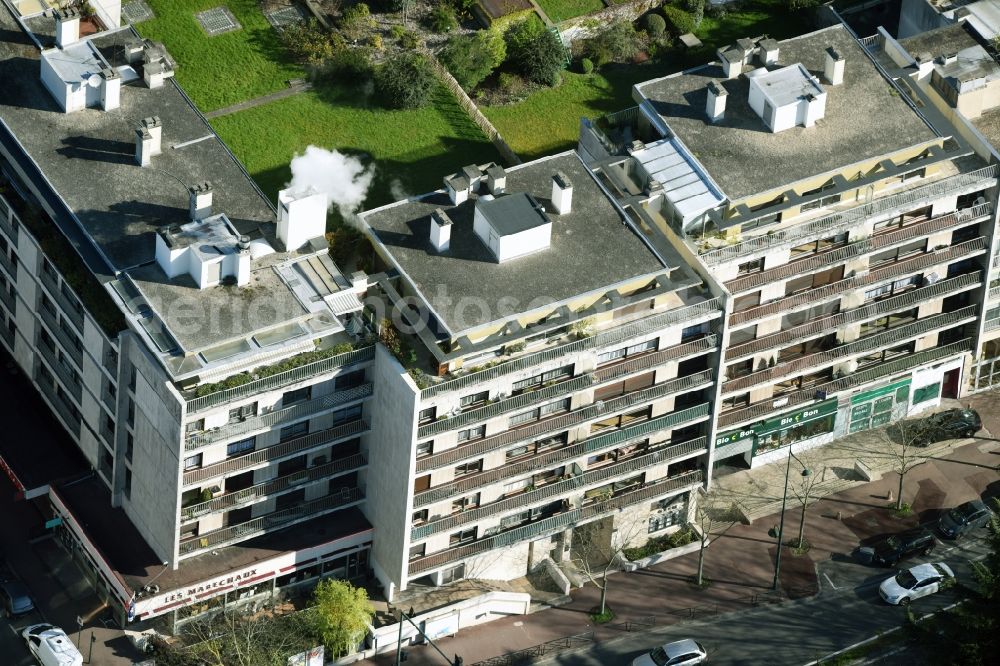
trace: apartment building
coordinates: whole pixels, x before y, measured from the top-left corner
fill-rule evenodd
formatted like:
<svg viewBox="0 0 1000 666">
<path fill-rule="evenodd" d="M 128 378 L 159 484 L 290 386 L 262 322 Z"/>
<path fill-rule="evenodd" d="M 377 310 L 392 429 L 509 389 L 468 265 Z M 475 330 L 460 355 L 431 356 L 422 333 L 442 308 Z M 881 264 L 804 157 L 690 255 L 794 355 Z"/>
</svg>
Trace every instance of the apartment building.
<svg viewBox="0 0 1000 666">
<path fill-rule="evenodd" d="M 634 86 L 636 108 L 584 126 L 580 149 L 621 201 L 634 201 L 642 233 L 685 247 L 693 264 L 728 295 L 712 465 L 753 466 L 784 456 L 788 446 L 811 447 L 851 432 L 875 427 L 964 393 L 984 316 L 983 302 L 995 221 L 996 171 L 952 125 L 874 55 L 877 39 L 862 43 L 840 25 L 784 41 L 745 39 L 718 51 L 718 62 Z"/>
<path fill-rule="evenodd" d="M 365 476 L 375 353 L 360 316 L 366 277 L 343 275 L 326 252 L 326 197 L 313 191 L 282 191 L 276 211 L 172 79 L 175 63 L 161 45 L 142 41 L 128 28 L 79 39 L 79 16 L 72 12 L 23 20 L 0 6 L 0 78 L 4 83 L 0 115 L 0 339 L 93 466 L 91 477 L 57 481 L 28 493 L 50 496 L 54 528 L 122 621 L 165 615 L 176 621 L 218 607 L 268 598 L 274 590 L 325 575 L 364 579 L 373 530 L 365 515 Z"/>
<path fill-rule="evenodd" d="M 463 578 L 514 579 L 549 559 L 556 564 L 587 556 L 574 549 L 574 534 L 593 551 L 611 555 L 624 542 L 638 545 L 690 519 L 695 492 L 705 481 L 722 312 L 721 300 L 675 251 L 654 247 L 635 230 L 626 208 L 612 198 L 574 151 L 506 169 L 496 165 L 468 166 L 445 178 L 442 190 L 362 213 L 362 221 L 384 271 L 371 278 L 382 312 L 370 314 L 373 325 L 399 336 L 398 355 L 408 368 L 377 363 L 377 386 L 370 452 L 380 463 L 369 471 L 370 516 L 378 529 L 372 555 L 374 570 L 390 596 L 414 584 L 438 585 Z"/>
</svg>

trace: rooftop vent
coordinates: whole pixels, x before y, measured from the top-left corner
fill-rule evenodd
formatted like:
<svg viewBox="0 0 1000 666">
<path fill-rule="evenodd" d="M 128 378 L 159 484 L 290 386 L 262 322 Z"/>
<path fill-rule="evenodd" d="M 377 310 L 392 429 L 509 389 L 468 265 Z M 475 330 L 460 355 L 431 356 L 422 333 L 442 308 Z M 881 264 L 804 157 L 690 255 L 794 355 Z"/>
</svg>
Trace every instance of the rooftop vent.
<svg viewBox="0 0 1000 666">
<path fill-rule="evenodd" d="M 144 167 L 150 165 L 152 157 L 161 154 L 162 136 L 162 124 L 158 116 L 142 119 L 139 126 L 135 131 L 136 135 L 136 160 L 139 165 Z"/>
<path fill-rule="evenodd" d="M 201 289 L 224 284 L 245 285 L 249 283 L 251 263 L 251 244 L 248 237 L 239 235 L 226 217 L 222 214 L 189 223 L 182 226 L 172 225 L 156 234 L 156 261 L 169 279 L 188 274 Z"/>
<path fill-rule="evenodd" d="M 150 89 L 162 87 L 166 79 L 173 76 L 177 65 L 170 56 L 162 43 L 145 40 L 143 44 L 143 80 Z"/>
<path fill-rule="evenodd" d="M 730 79 L 738 77 L 742 73 L 742 69 L 744 62 L 744 57 L 741 51 L 733 48 L 721 49 L 717 52 L 725 78 Z"/>
<path fill-rule="evenodd" d="M 706 114 L 710 122 L 716 122 L 724 118 L 724 114 L 727 100 L 727 92 L 723 86 L 717 81 L 710 81 L 707 87 Z"/>
<path fill-rule="evenodd" d="M 54 14 L 56 21 L 56 43 L 57 47 L 62 48 L 80 40 L 80 23 L 81 17 L 79 11 L 74 8 L 66 8 L 68 9 L 55 10 Z"/>
<path fill-rule="evenodd" d="M 323 237 L 326 231 L 326 214 L 328 205 L 327 196 L 310 186 L 303 190 L 284 189 L 278 192 L 278 238 L 285 246 L 286 251 L 297 250 L 312 239 Z"/>
<path fill-rule="evenodd" d="M 761 65 L 768 66 L 777 65 L 779 56 L 779 45 L 776 40 L 769 38 L 764 38 L 756 42 L 757 48 L 757 58 Z"/>
<path fill-rule="evenodd" d="M 435 250 L 439 252 L 444 252 L 449 249 L 452 226 L 452 222 L 450 218 L 443 209 L 439 208 L 432 212 L 430 219 L 430 229 L 429 233 L 430 241 Z"/>
<path fill-rule="evenodd" d="M 843 56 L 832 47 L 828 47 L 825 52 L 824 77 L 830 85 L 839 85 L 843 83 L 846 62 Z"/>
<path fill-rule="evenodd" d="M 498 195 L 503 193 L 506 186 L 506 172 L 503 167 L 494 163 L 488 166 L 486 170 L 487 180 L 487 186 L 490 194 Z"/>
<path fill-rule="evenodd" d="M 748 104 L 761 118 L 771 131 L 776 133 L 798 125 L 809 127 L 825 115 L 826 92 L 814 77 L 799 63 L 768 72 L 762 68 L 753 71 L 748 74 L 749 86 Z"/>
<path fill-rule="evenodd" d="M 549 247 L 551 240 L 551 222 L 542 207 L 534 197 L 525 193 L 517 193 L 495 198 L 485 195 L 477 200 L 474 215 L 474 232 L 499 262 L 503 263 L 511 259 L 540 251 Z"/>
<path fill-rule="evenodd" d="M 468 177 L 464 173 L 461 172 L 444 177 L 443 181 L 450 200 L 453 205 L 458 205 L 468 200 L 471 187 Z"/>
<path fill-rule="evenodd" d="M 189 211 L 191 220 L 200 220 L 210 216 L 212 208 L 213 193 L 212 184 L 208 182 L 204 182 L 189 188 Z"/>
<path fill-rule="evenodd" d="M 108 111 L 119 108 L 120 104 L 120 100 L 121 78 L 115 70 L 110 68 L 102 68 L 100 73 L 101 81 L 101 106 L 103 110 Z"/>
<path fill-rule="evenodd" d="M 948 65 L 956 62 L 958 58 L 958 53 L 950 53 L 948 54 L 943 54 L 937 57 L 934 62 L 939 65 Z"/>
<path fill-rule="evenodd" d="M 469 180 L 469 189 L 470 193 L 476 193 L 483 178 L 483 172 L 476 164 L 464 166 L 460 172 Z"/>
<path fill-rule="evenodd" d="M 561 215 L 570 213 L 572 209 L 573 186 L 566 174 L 561 171 L 557 171 L 552 178 L 552 184 L 551 199 L 553 207 L 556 213 Z"/>
<path fill-rule="evenodd" d="M 934 61 L 933 56 L 928 52 L 923 52 L 915 56 L 914 61 L 916 65 L 918 74 L 918 78 L 922 78 L 929 74 L 933 71 Z"/>
</svg>

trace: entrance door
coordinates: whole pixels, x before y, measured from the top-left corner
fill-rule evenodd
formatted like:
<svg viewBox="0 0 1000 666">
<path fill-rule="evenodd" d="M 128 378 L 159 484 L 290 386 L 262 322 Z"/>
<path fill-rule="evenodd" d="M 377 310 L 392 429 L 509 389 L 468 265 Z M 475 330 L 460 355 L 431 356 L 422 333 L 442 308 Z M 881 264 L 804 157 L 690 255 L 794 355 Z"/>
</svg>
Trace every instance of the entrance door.
<svg viewBox="0 0 1000 666">
<path fill-rule="evenodd" d="M 958 399 L 959 395 L 959 383 L 961 368 L 955 368 L 945 373 L 944 375 L 942 387 L 942 398 Z"/>
</svg>

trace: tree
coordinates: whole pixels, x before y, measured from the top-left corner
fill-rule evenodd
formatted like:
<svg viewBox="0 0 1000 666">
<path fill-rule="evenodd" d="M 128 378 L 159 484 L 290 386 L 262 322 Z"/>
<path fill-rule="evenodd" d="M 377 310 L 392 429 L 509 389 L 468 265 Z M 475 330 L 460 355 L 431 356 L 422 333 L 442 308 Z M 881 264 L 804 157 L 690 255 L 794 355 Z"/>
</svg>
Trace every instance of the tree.
<svg viewBox="0 0 1000 666">
<path fill-rule="evenodd" d="M 349 582 L 332 579 L 320 581 L 314 592 L 315 613 L 314 618 L 317 628 L 325 644 L 335 658 L 352 653 L 370 626 L 374 611 L 365 589 L 352 586 Z"/>
<path fill-rule="evenodd" d="M 645 17 L 644 23 L 645 22 L 646 29 L 651 38 L 658 39 L 662 37 L 666 29 L 666 23 L 664 18 L 657 14 L 650 14 Z"/>
<path fill-rule="evenodd" d="M 620 568 L 624 556 L 624 551 L 628 544 L 647 530 L 646 520 L 626 520 L 615 529 L 612 519 L 607 518 L 575 527 L 573 531 L 571 554 L 571 562 L 580 573 L 600 590 L 600 602 L 598 614 L 604 617 L 607 611 L 608 574 Z"/>
<path fill-rule="evenodd" d="M 428 101 L 435 82 L 435 76 L 431 64 L 425 55 L 417 53 L 402 52 L 391 57 L 376 70 L 374 80 L 376 93 L 384 105 L 391 108 L 418 108 L 425 105 Z"/>
<path fill-rule="evenodd" d="M 922 449 L 925 444 L 927 432 L 922 419 L 912 419 L 900 421 L 882 431 L 886 447 L 883 454 L 890 462 L 893 470 L 899 475 L 895 508 L 898 512 L 904 509 L 903 497 L 904 485 L 906 474 L 912 469 L 927 460 L 927 456 L 923 454 Z"/>
<path fill-rule="evenodd" d="M 558 84 L 560 73 L 566 62 L 566 53 L 560 38 L 546 29 L 540 22 L 527 20 L 511 26 L 506 34 L 508 59 L 513 67 L 531 81 L 545 85 L 554 86 Z"/>
<path fill-rule="evenodd" d="M 441 1 L 434 6 L 429 15 L 429 23 L 431 28 L 437 33 L 446 33 L 451 31 L 458 27 L 458 21 L 454 9 L 445 2 Z"/>
<path fill-rule="evenodd" d="M 346 38 L 355 42 L 365 39 L 369 33 L 377 28 L 377 24 L 375 20 L 371 15 L 369 6 L 363 2 L 355 5 L 344 11 L 340 21 L 340 27 Z"/>
<path fill-rule="evenodd" d="M 717 496 L 710 495 L 702 487 L 698 489 L 698 504 L 694 514 L 700 536 L 699 559 L 695 583 L 700 587 L 704 587 L 704 564 L 707 549 L 713 535 L 717 537 L 723 535 L 741 520 L 738 501 L 727 502 Z"/>
<path fill-rule="evenodd" d="M 801 504 L 800 522 L 796 544 L 796 548 L 801 552 L 805 545 L 804 534 L 804 530 L 807 509 L 811 502 L 816 500 L 811 495 L 812 490 L 817 478 L 816 474 L 810 469 L 808 474 L 803 473 L 798 484 L 792 487 L 791 491 L 794 496 Z"/>
<path fill-rule="evenodd" d="M 297 61 L 317 66 L 344 48 L 344 40 L 340 35 L 326 30 L 320 26 L 316 20 L 312 18 L 309 22 L 286 26 L 280 32 L 281 40 L 292 56 Z"/>
<path fill-rule="evenodd" d="M 640 38 L 630 21 L 620 20 L 614 23 L 605 30 L 589 41 L 587 46 L 588 54 L 600 64 L 611 62 L 626 62 L 632 59 L 641 47 Z"/>
<path fill-rule="evenodd" d="M 467 90 L 473 89 L 497 67 L 502 63 L 506 55 L 506 46 L 500 33 L 496 31 L 478 31 L 473 35 L 455 35 L 451 37 L 440 55 L 440 59 L 460 84 Z"/>
<path fill-rule="evenodd" d="M 185 632 L 189 634 L 190 647 L 162 648 L 163 656 L 157 653 L 157 662 L 183 664 L 219 666 L 287 666 L 287 657 L 315 646 L 316 642 L 306 613 L 297 613 L 286 615 L 248 615 L 238 611 L 221 613 L 185 626 Z"/>
</svg>

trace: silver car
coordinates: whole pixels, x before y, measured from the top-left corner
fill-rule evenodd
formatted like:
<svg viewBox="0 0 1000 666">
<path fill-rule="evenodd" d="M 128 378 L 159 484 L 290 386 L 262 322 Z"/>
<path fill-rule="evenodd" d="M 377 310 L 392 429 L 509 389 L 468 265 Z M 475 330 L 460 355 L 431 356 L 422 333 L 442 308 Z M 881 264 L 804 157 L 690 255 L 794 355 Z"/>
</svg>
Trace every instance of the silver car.
<svg viewBox="0 0 1000 666">
<path fill-rule="evenodd" d="M 907 570 L 900 571 L 897 575 L 884 581 L 879 588 L 880 596 L 888 603 L 896 605 L 908 605 L 911 600 L 934 594 L 949 584 L 954 580 L 954 573 L 947 564 L 939 563 L 917 565 Z"/>
<path fill-rule="evenodd" d="M 707 660 L 707 653 L 703 646 L 691 639 L 684 639 L 679 641 L 666 644 L 636 658 L 632 662 L 631 666 L 686 666 L 700 664 Z"/>
</svg>

